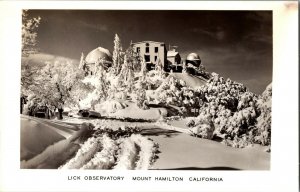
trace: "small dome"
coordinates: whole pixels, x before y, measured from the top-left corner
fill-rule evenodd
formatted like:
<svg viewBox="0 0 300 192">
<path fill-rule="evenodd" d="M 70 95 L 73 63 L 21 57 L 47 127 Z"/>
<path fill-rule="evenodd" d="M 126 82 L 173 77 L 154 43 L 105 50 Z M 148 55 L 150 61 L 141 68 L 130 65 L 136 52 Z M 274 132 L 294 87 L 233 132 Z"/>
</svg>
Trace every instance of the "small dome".
<svg viewBox="0 0 300 192">
<path fill-rule="evenodd" d="M 99 47 L 93 50 L 86 56 L 85 61 L 88 63 L 94 63 L 100 59 L 102 59 L 106 61 L 112 61 L 112 56 L 109 50 L 101 47 Z"/>
<path fill-rule="evenodd" d="M 187 56 L 186 60 L 193 61 L 197 61 L 201 60 L 199 55 L 195 53 L 191 53 Z"/>
</svg>

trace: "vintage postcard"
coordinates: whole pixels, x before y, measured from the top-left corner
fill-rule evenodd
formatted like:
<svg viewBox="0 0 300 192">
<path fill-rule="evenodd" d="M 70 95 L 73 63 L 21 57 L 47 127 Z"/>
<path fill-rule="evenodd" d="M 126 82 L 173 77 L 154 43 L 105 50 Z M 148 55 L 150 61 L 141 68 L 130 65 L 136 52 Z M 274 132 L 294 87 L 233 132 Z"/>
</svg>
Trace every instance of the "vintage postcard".
<svg viewBox="0 0 300 192">
<path fill-rule="evenodd" d="M 164 2 L 85 2 L 72 2 L 31 2 L 27 4 L 19 2 L 3 2 L 1 9 L 1 37 L 5 45 L 0 47 L 4 56 L 1 74 L 5 79 L 0 84 L 6 92 L 1 100 L 1 115 L 3 119 L 1 131 L 1 157 L 1 177 L 5 178 L 0 185 L 1 191 L 145 191 L 274 191 L 274 189 L 297 190 L 297 171 L 298 164 L 297 151 L 297 120 L 292 113 L 297 113 L 297 52 L 297 24 L 298 2 L 174 2 L 170 1 Z M 10 169 L 14 174 L 8 175 Z"/>
</svg>

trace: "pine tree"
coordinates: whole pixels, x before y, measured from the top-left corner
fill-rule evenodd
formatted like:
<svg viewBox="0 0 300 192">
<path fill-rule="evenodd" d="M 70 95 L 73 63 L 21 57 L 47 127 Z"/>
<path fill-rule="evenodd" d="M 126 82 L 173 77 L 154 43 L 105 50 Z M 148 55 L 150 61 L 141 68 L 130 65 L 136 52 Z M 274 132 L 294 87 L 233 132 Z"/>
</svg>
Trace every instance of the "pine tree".
<svg viewBox="0 0 300 192">
<path fill-rule="evenodd" d="M 126 54 L 124 57 L 124 65 L 123 63 L 122 68 L 119 75 L 119 84 L 121 85 L 125 85 L 128 89 L 129 93 L 130 92 L 133 85 L 134 77 L 134 73 L 132 63 L 129 63 L 128 59 Z"/>
<path fill-rule="evenodd" d="M 134 51 L 133 44 L 131 43 L 129 47 L 127 49 L 125 53 L 126 54 L 128 63 L 130 63 L 132 65 L 133 69 L 133 71 L 137 72 L 141 70 L 141 58 L 139 54 Z"/>
<path fill-rule="evenodd" d="M 115 70 L 116 74 L 119 74 L 121 68 L 120 64 L 121 65 L 122 48 L 121 41 L 118 35 L 116 33 L 115 35 L 114 43 L 113 60 L 113 67 Z"/>
<path fill-rule="evenodd" d="M 140 108 L 146 110 L 144 109 L 149 109 L 148 104 L 147 98 L 146 97 L 146 93 L 145 88 L 144 90 L 141 86 L 139 90 L 137 90 L 137 106 Z"/>
<path fill-rule="evenodd" d="M 82 52 L 81 55 L 79 66 L 79 69 L 83 69 L 85 63 L 84 62 L 84 55 Z"/>
<path fill-rule="evenodd" d="M 185 61 L 183 64 L 182 74 L 183 73 L 187 73 L 187 65 Z"/>
<path fill-rule="evenodd" d="M 160 76 L 161 78 L 164 73 L 163 66 L 161 61 L 158 57 L 157 62 L 155 68 L 155 69 L 158 73 L 159 77 Z"/>
<path fill-rule="evenodd" d="M 100 60 L 95 63 L 98 69 L 97 70 L 95 73 L 99 80 L 99 86 L 95 88 L 99 91 L 99 96 L 100 96 L 99 100 L 105 100 L 108 96 L 107 90 L 108 90 L 106 79 L 106 71 L 104 69 L 104 63 L 103 63 L 104 61 L 102 59 Z"/>
<path fill-rule="evenodd" d="M 143 58 L 141 62 L 141 65 L 140 78 L 141 76 L 140 80 L 143 81 L 145 80 L 147 72 L 147 69 L 145 59 Z"/>
</svg>

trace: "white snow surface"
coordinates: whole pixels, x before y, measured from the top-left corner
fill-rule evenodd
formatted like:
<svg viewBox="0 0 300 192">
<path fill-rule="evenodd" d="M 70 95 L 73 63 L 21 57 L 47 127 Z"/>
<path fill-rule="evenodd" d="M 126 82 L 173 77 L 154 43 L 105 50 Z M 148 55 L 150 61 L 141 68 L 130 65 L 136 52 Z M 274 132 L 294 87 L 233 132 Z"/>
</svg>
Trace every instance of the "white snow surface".
<svg viewBox="0 0 300 192">
<path fill-rule="evenodd" d="M 40 153 L 48 147 L 48 146 L 53 144 L 61 140 L 65 139 L 65 137 L 61 134 L 54 130 L 53 126 L 51 126 L 51 128 L 46 124 L 40 122 L 33 119 L 26 118 L 26 116 L 21 116 L 21 149 L 21 160 L 27 160 L 35 156 Z"/>
<path fill-rule="evenodd" d="M 188 129 L 181 127 L 178 123 L 177 128 L 163 123 L 122 122 L 122 121 L 100 119 L 92 120 L 71 118 L 64 120 L 68 124 L 78 124 L 87 121 L 92 122 L 96 128 L 99 126 L 110 127 L 116 129 L 122 125 L 131 126 L 136 126 L 146 130 L 149 136 L 133 135 L 128 138 L 121 138 L 117 140 L 113 140 L 106 136 L 95 138 L 89 138 L 68 162 L 60 167 L 66 169 L 74 168 L 81 169 L 172 169 L 219 169 L 224 169 L 267 170 L 270 168 L 270 153 L 265 153 L 263 146 L 258 146 L 240 149 L 229 147 L 217 142 L 205 139 L 200 139 L 189 135 L 185 133 Z M 153 163 L 154 153 L 154 143 L 159 143 L 159 159 Z M 61 144 L 57 147 L 62 147 L 61 150 L 69 150 L 68 145 Z M 48 136 L 44 130 L 40 130 L 39 134 Z M 30 141 L 34 143 L 39 138 L 32 138 Z M 147 137 L 150 137 L 153 141 L 149 140 Z M 44 157 L 40 157 L 38 162 Z M 174 132 L 174 130 L 183 132 Z M 47 163 L 53 163 L 53 160 Z"/>
<path fill-rule="evenodd" d="M 160 152 L 159 157 L 151 168 L 154 169 L 185 169 L 224 170 L 237 169 L 246 170 L 270 170 L 270 153 L 264 152 L 265 148 L 258 146 L 240 149 L 227 146 L 217 142 L 205 139 L 201 139 L 184 134 L 175 134 L 175 133 L 167 138 L 165 135 L 151 136 L 154 142 L 158 143 Z"/>
<path fill-rule="evenodd" d="M 98 151 L 91 160 L 83 166 L 82 165 L 81 169 L 110 169 L 115 163 L 115 157 L 118 150 L 118 146 L 115 141 L 108 137 L 109 136 L 104 135 L 102 138 L 102 145 L 103 143 L 102 149 L 99 153 Z"/>
<path fill-rule="evenodd" d="M 145 110 L 139 108 L 136 104 L 131 102 L 127 102 L 127 107 L 119 110 L 114 113 L 110 114 L 111 117 L 122 118 L 142 119 L 147 120 L 157 120 L 161 118 L 162 116 L 166 116 L 167 115 L 167 111 L 165 108 L 161 107 L 156 108 L 152 108 Z"/>
<path fill-rule="evenodd" d="M 146 169 L 150 168 L 154 152 L 155 146 L 154 148 L 154 143 L 146 138 L 140 135 L 133 134 L 130 138 L 125 138 L 121 145 L 121 151 L 119 154 L 119 160 L 114 168 L 115 169 L 122 169 L 120 170 L 133 169 L 138 170 L 142 169 Z"/>
<path fill-rule="evenodd" d="M 117 112 L 119 110 L 124 109 L 128 106 L 124 101 L 111 99 L 109 100 L 107 100 L 100 104 L 97 104 L 95 107 L 95 109 L 96 111 L 101 113 L 102 114 L 106 114 L 106 115 L 108 114 Z"/>
<path fill-rule="evenodd" d="M 186 86 L 193 88 L 196 88 L 206 84 L 206 81 L 203 79 L 199 77 L 191 75 L 192 74 L 184 73 L 173 73 L 169 75 L 171 76 L 169 77 L 174 77 L 179 80 L 183 80 L 186 84 Z"/>
<path fill-rule="evenodd" d="M 148 169 L 151 165 L 152 160 L 154 153 L 153 149 L 154 147 L 154 143 L 146 138 L 140 135 L 132 135 L 128 138 L 121 138 L 116 141 L 113 140 L 104 134 L 103 137 L 94 138 L 94 137 L 88 139 L 81 147 L 73 158 L 65 164 L 58 168 L 60 169 L 120 169 L 128 170 L 129 169 Z M 117 161 L 114 161 L 116 157 Z"/>
<path fill-rule="evenodd" d="M 65 164 L 58 169 L 78 169 L 84 166 L 97 152 L 97 151 L 101 149 L 100 139 L 101 139 L 100 137 L 98 138 L 91 137 L 83 144 L 76 154 L 76 156 L 71 159 Z"/>
<path fill-rule="evenodd" d="M 100 82 L 99 83 L 99 79 L 95 76 L 86 76 L 82 81 L 83 83 L 88 84 L 89 83 L 95 87 L 98 87 Z"/>
</svg>

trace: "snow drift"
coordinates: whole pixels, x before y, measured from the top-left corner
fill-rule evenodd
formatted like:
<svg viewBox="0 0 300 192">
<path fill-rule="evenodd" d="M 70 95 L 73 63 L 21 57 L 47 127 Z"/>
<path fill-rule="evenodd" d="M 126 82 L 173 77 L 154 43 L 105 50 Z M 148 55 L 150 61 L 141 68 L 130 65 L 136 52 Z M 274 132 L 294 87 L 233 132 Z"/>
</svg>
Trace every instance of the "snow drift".
<svg viewBox="0 0 300 192">
<path fill-rule="evenodd" d="M 137 133 L 140 130 L 135 127 L 128 127 L 116 129 L 115 130 L 96 124 L 97 128 L 94 124 L 83 123 L 80 130 L 74 133 L 67 139 L 60 135 L 55 130 L 56 128 L 49 126 L 44 126 L 31 120 L 23 119 L 21 136 L 22 138 L 21 147 L 21 168 L 28 169 L 43 168 L 54 169 L 58 168 L 63 169 L 148 169 L 155 161 L 158 146 L 151 140 Z"/>
<path fill-rule="evenodd" d="M 28 160 L 32 158 L 46 149 L 48 146 L 53 144 L 61 140 L 65 139 L 65 137 L 61 135 L 52 129 L 51 129 L 46 125 L 30 119 L 26 118 L 23 116 L 21 116 L 21 141 L 20 145 L 21 149 L 21 152 L 20 156 L 21 160 Z"/>
</svg>

